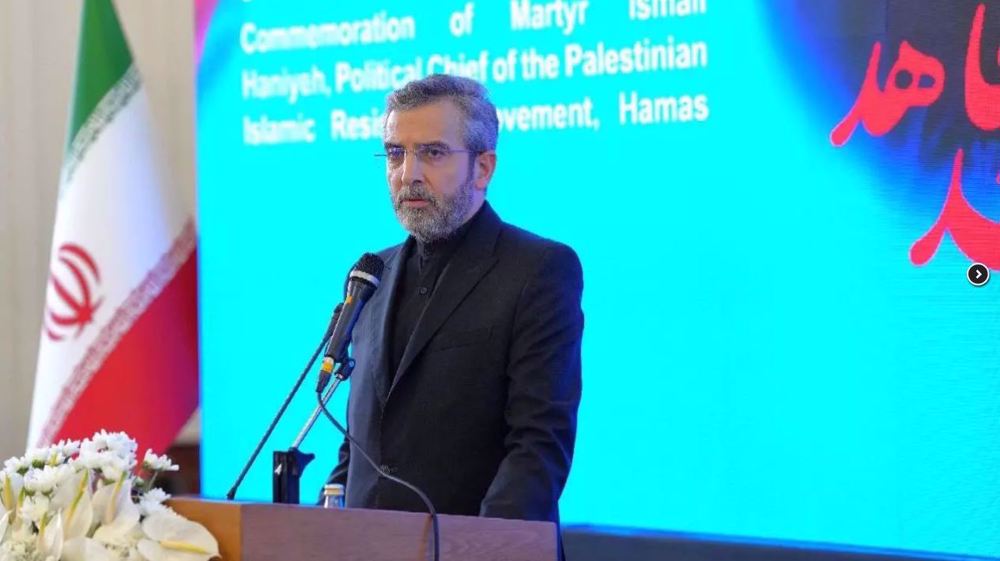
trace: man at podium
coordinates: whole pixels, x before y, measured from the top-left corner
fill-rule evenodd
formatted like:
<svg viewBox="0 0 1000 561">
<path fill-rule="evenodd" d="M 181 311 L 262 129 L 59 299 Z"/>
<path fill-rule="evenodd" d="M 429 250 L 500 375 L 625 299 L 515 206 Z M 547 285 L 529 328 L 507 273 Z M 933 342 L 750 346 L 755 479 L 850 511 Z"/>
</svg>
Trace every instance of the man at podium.
<svg viewBox="0 0 1000 561">
<path fill-rule="evenodd" d="M 362 312 L 353 332 L 354 370 L 348 406 L 348 429 L 385 472 L 423 489 L 440 513 L 558 521 L 557 504 L 571 466 L 581 388 L 582 269 L 573 249 L 505 223 L 484 199 L 497 164 L 498 117 L 482 86 L 470 79 L 436 74 L 409 83 L 388 96 L 384 134 L 384 162 L 393 208 L 408 237 L 404 242 L 379 252 L 386 264 L 381 285 Z M 348 507 L 422 511 L 426 508 L 416 494 L 379 475 L 345 439 L 328 482 L 345 484 Z"/>
</svg>

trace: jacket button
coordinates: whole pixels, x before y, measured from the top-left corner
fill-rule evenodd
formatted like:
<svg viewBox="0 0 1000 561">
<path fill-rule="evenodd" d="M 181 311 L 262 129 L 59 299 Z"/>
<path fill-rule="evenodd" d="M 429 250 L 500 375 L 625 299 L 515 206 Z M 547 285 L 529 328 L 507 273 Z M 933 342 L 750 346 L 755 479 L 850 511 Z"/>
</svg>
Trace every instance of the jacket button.
<svg viewBox="0 0 1000 561">
<path fill-rule="evenodd" d="M 384 473 L 388 474 L 392 474 L 394 471 L 393 467 L 388 464 L 383 464 L 379 467 Z"/>
</svg>

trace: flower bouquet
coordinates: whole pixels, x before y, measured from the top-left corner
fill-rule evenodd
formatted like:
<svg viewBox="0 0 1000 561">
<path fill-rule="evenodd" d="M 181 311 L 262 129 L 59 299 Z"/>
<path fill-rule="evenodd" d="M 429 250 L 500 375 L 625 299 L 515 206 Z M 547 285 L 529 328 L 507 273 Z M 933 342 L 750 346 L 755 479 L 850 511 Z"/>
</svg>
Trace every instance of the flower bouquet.
<svg viewBox="0 0 1000 561">
<path fill-rule="evenodd" d="M 158 474 L 179 469 L 169 458 L 147 451 L 137 470 L 137 443 L 125 434 L 101 432 L 83 441 L 64 441 L 52 446 L 29 451 L 25 456 L 8 459 L 0 473 L 0 561 L 205 561 L 219 555 L 217 541 L 203 526 L 182 517 L 163 503 L 170 495 L 153 486 Z"/>
</svg>

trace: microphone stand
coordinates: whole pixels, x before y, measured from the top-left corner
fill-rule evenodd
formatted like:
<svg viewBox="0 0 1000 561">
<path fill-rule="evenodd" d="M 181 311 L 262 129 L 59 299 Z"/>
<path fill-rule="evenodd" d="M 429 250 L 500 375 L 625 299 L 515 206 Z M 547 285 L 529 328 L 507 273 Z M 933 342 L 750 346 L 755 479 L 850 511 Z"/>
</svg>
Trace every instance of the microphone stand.
<svg viewBox="0 0 1000 561">
<path fill-rule="evenodd" d="M 227 500 L 234 500 L 237 491 L 260 452 L 267 441 L 295 395 L 311 369 L 316 360 L 326 346 L 343 306 L 339 304 L 335 309 L 328 328 L 320 344 L 316 349 L 285 399 L 271 423 L 258 443 L 255 449 L 241 471 L 233 485 L 226 495 Z"/>
<path fill-rule="evenodd" d="M 299 448 L 324 408 L 331 398 L 341 382 L 349 378 L 355 366 L 354 358 L 349 358 L 339 363 L 333 374 L 334 380 L 322 398 L 322 403 L 317 405 L 312 414 L 303 426 L 289 449 L 285 451 L 273 451 L 272 493 L 273 503 L 300 504 L 300 481 L 305 468 L 315 457 L 314 454 L 302 452 Z"/>
</svg>

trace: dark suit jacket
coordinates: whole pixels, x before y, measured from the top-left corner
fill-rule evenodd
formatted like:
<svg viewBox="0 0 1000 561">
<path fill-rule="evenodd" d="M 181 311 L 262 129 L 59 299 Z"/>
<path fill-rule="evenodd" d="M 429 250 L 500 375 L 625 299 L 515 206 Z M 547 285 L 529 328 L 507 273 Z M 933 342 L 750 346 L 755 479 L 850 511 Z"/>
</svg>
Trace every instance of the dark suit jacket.
<svg viewBox="0 0 1000 561">
<path fill-rule="evenodd" d="M 442 273 L 436 288 L 411 337 L 394 377 L 389 377 L 389 322 L 404 258 L 404 243 L 379 253 L 387 263 L 381 285 L 362 312 L 353 332 L 352 349 L 356 360 L 348 406 L 348 429 L 382 468 L 424 490 L 440 513 L 558 521 L 557 501 L 563 489 L 571 463 L 581 389 L 582 270 L 573 249 L 503 223 L 487 203 Z M 379 476 L 345 440 L 329 482 L 345 484 L 347 506 L 423 512 L 425 506 L 413 492 Z"/>
</svg>

